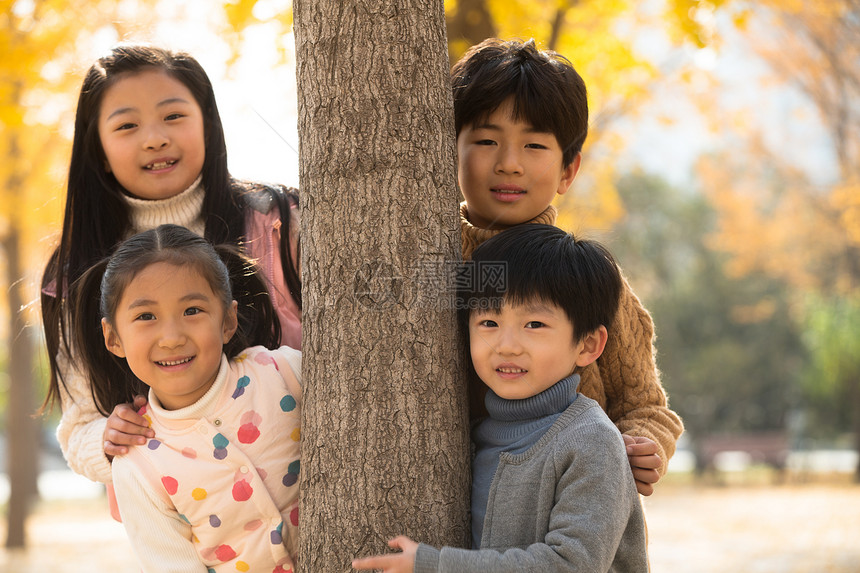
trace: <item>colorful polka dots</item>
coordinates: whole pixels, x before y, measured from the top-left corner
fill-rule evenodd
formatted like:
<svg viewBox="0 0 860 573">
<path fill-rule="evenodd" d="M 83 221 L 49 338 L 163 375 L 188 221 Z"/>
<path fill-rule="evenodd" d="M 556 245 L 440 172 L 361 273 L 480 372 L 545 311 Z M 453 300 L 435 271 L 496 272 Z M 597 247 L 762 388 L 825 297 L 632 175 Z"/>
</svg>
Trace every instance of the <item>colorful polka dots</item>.
<svg viewBox="0 0 860 573">
<path fill-rule="evenodd" d="M 280 401 L 280 407 L 283 412 L 289 412 L 293 411 L 296 407 L 297 403 L 295 399 L 292 395 L 285 395 Z"/>
<path fill-rule="evenodd" d="M 163 476 L 161 479 L 162 484 L 169 495 L 175 495 L 178 490 L 178 482 L 175 478 L 168 476 Z"/>
<path fill-rule="evenodd" d="M 215 555 L 218 560 L 223 561 L 229 561 L 236 557 L 236 553 L 231 546 L 224 544 L 215 548 Z"/>
<path fill-rule="evenodd" d="M 270 532 L 270 540 L 273 545 L 279 545 L 283 543 L 283 521 L 278 526 L 278 527 Z"/>
<path fill-rule="evenodd" d="M 214 450 L 213 455 L 215 459 L 222 460 L 226 458 L 228 454 L 228 452 L 226 448 L 230 441 L 219 432 L 213 439 Z"/>
<path fill-rule="evenodd" d="M 136 450 L 152 462 L 150 467 L 158 468 L 150 478 L 160 482 L 175 507 L 175 517 L 189 522 L 192 541 L 203 563 L 202 571 L 293 573 L 291 553 L 298 520 L 297 488 L 300 480 L 299 446 L 302 435 L 299 426 L 300 398 L 291 396 L 290 388 L 300 388 L 291 369 L 286 367 L 278 352 L 258 348 L 229 363 L 226 377 L 219 379 L 218 395 L 206 404 L 205 412 L 198 418 L 173 422 L 148 408 L 157 436 Z"/>
<path fill-rule="evenodd" d="M 247 376 L 242 376 L 237 382 L 236 388 L 232 395 L 232 399 L 236 399 L 242 396 L 245 392 L 245 388 L 249 386 L 250 382 L 250 378 Z"/>
<path fill-rule="evenodd" d="M 277 363 L 273 357 L 267 353 L 263 352 L 257 354 L 254 358 L 256 363 L 266 366 L 271 365 L 277 370 L 279 369 Z"/>
<path fill-rule="evenodd" d="M 253 489 L 249 483 L 243 479 L 234 483 L 232 490 L 233 499 L 237 501 L 246 501 L 250 498 L 253 493 Z"/>
<path fill-rule="evenodd" d="M 262 423 L 262 417 L 256 412 L 252 410 L 243 414 L 240 420 L 240 427 L 237 436 L 240 443 L 247 444 L 254 443 L 260 435 L 259 425 Z"/>
<path fill-rule="evenodd" d="M 292 486 L 296 484 L 298 480 L 300 469 L 300 460 L 296 460 L 289 464 L 288 469 L 288 473 L 283 477 L 282 482 L 284 486 L 288 487 Z"/>
</svg>

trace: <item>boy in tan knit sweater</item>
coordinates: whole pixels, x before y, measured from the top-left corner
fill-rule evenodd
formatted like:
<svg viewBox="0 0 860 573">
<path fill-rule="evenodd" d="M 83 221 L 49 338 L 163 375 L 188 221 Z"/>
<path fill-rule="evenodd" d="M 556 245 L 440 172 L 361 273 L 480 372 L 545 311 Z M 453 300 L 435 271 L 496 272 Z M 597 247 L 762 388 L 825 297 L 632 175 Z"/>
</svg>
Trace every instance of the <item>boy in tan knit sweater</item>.
<svg viewBox="0 0 860 573">
<path fill-rule="evenodd" d="M 555 196 L 566 193 L 580 168 L 582 146 L 587 135 L 588 115 L 585 83 L 567 59 L 554 52 L 537 50 L 533 42 L 487 40 L 471 48 L 451 70 L 459 167 L 457 177 L 466 202 L 461 204 L 461 228 L 464 259 L 469 257 L 476 246 L 504 229 L 523 223 L 555 224 L 557 212 L 551 203 Z M 639 494 L 650 495 L 656 482 L 664 474 L 684 425 L 670 408 L 656 368 L 653 344 L 654 332 L 651 318 L 625 280 L 618 313 L 602 356 L 582 372 L 579 392 L 597 401 L 623 434 Z M 473 404 L 482 404 L 483 384 L 474 382 Z"/>
</svg>

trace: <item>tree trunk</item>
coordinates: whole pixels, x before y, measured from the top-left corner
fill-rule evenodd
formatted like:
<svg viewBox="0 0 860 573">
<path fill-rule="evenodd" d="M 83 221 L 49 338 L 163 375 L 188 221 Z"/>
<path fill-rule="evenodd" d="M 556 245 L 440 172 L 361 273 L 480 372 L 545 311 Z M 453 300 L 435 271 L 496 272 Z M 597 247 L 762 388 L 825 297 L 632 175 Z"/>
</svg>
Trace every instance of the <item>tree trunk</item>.
<svg viewBox="0 0 860 573">
<path fill-rule="evenodd" d="M 34 416 L 36 408 L 35 395 L 36 382 L 33 372 L 35 344 L 22 311 L 24 298 L 21 278 L 23 274 L 20 253 L 20 236 L 19 223 L 11 216 L 7 231 L 2 241 L 2 247 L 6 260 L 6 284 L 8 285 L 9 325 L 8 364 L 9 385 L 6 421 L 7 458 L 6 463 L 10 486 L 10 494 L 7 517 L 6 548 L 23 548 L 26 544 L 26 521 L 37 494 L 39 435 L 39 422 Z M 5 183 L 8 197 L 13 200 L 24 192 L 18 175 L 11 175 Z M 20 161 L 17 139 L 13 137 L 10 142 L 9 162 Z M 21 212 L 13 207 L 10 212 Z"/>
<path fill-rule="evenodd" d="M 452 264 L 460 259 L 454 136 L 442 0 L 294 0 L 298 84 L 302 234 L 304 407 L 301 509 L 301 570 L 308 572 L 349 571 L 352 557 L 384 552 L 386 540 L 400 532 L 431 544 L 464 546 L 468 539 L 469 443 L 462 345 L 451 300 Z"/>
</svg>

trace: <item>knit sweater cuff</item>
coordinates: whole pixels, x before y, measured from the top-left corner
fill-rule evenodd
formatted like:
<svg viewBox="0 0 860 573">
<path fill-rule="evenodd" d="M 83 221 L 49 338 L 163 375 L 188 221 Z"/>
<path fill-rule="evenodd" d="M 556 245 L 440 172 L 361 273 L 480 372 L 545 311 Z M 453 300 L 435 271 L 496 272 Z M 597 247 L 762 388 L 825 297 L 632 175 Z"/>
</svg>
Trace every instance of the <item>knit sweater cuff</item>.
<svg viewBox="0 0 860 573">
<path fill-rule="evenodd" d="M 107 419 L 103 418 L 92 421 L 82 432 L 79 444 L 80 448 L 76 453 L 74 462 L 77 467 L 72 467 L 73 462 L 66 460 L 70 468 L 91 480 L 103 483 L 110 483 L 112 479 L 111 473 L 112 469 L 103 449 L 104 438 L 103 437 Z"/>
<path fill-rule="evenodd" d="M 425 544 L 419 544 L 416 553 L 414 568 L 414 573 L 436 573 L 439 567 L 440 551 L 435 548 Z"/>
</svg>

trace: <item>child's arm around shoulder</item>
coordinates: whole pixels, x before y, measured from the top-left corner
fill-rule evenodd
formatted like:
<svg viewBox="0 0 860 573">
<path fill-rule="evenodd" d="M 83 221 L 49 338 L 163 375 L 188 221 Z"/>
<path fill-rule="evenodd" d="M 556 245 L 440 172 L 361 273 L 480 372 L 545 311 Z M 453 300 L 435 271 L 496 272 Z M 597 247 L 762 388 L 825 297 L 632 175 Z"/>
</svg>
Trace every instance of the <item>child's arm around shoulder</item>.
<svg viewBox="0 0 860 573">
<path fill-rule="evenodd" d="M 111 465 L 104 451 L 104 436 L 107 420 L 97 409 L 90 387 L 89 379 L 74 367 L 74 362 L 62 351 L 58 354 L 57 361 L 65 384 L 60 384 L 60 396 L 62 415 L 57 431 L 57 438 L 70 469 L 94 481 L 108 483 L 111 479 Z"/>
<path fill-rule="evenodd" d="M 163 573 L 167 571 L 203 573 L 207 571 L 192 543 L 191 526 L 184 520 L 166 499 L 166 494 L 156 491 L 129 457 L 116 457 L 112 465 L 114 489 L 123 523 L 143 573 Z"/>
<path fill-rule="evenodd" d="M 607 343 L 603 353 L 597 363 L 606 396 L 606 411 L 623 435 L 648 438 L 658 447 L 656 453 L 662 462 L 658 471 L 660 475 L 664 474 L 669 460 L 674 453 L 677 440 L 683 431 L 683 425 L 678 415 L 669 408 L 666 394 L 661 384 L 655 360 L 654 342 L 654 326 L 650 315 L 624 278 L 620 303 L 616 317 L 610 329 Z"/>
</svg>

